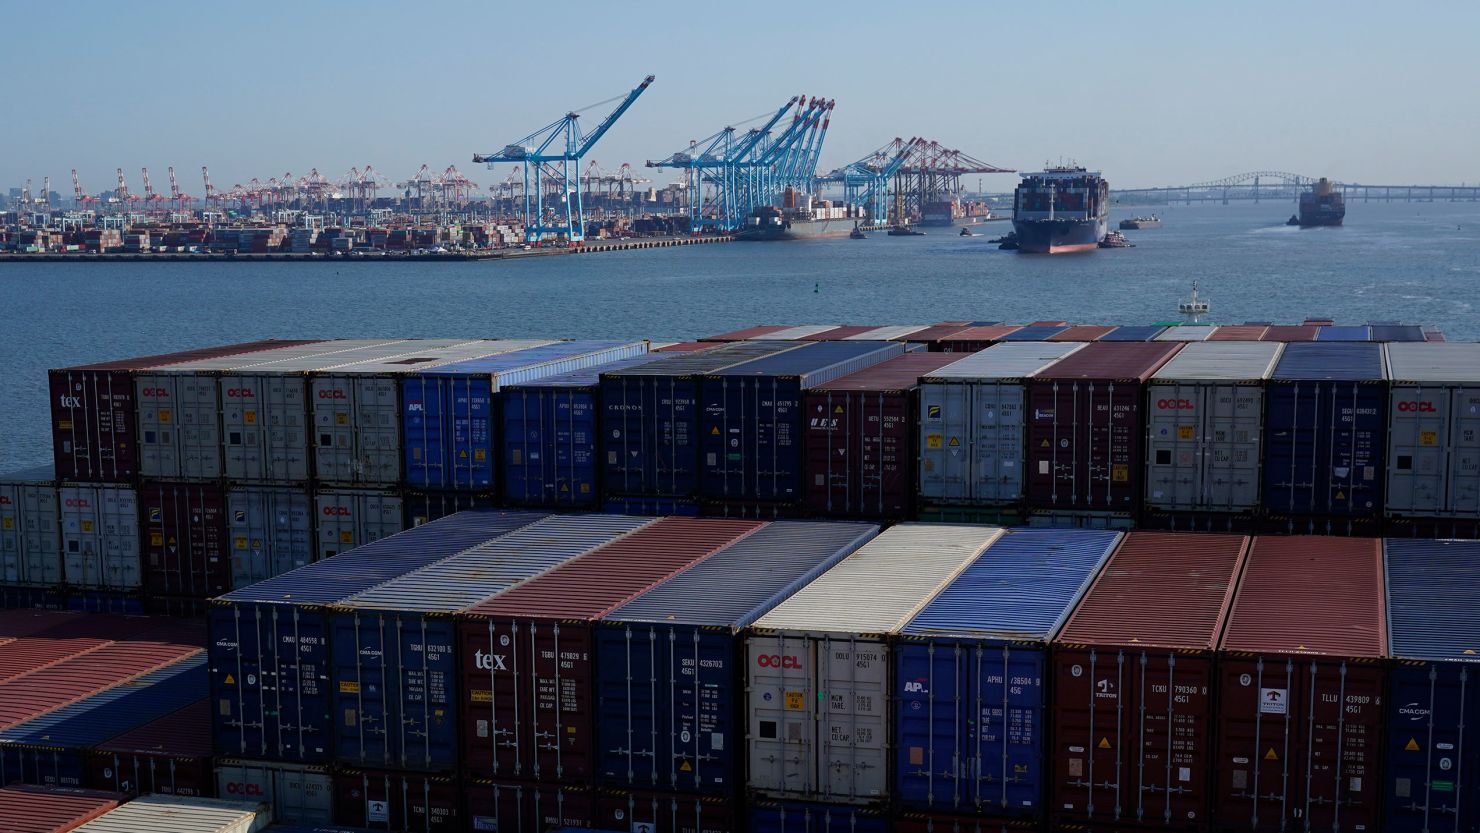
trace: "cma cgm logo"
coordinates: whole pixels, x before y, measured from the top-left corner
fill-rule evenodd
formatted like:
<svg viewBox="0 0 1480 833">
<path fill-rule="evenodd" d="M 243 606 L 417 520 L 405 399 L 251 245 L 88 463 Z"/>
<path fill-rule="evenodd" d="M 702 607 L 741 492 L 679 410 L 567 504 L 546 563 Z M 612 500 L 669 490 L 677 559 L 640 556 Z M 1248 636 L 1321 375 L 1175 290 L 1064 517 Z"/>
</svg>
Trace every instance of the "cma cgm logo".
<svg viewBox="0 0 1480 833">
<path fill-rule="evenodd" d="M 168 393 L 165 388 L 143 388 L 141 391 L 141 395 L 145 397 L 168 397 Z"/>
<path fill-rule="evenodd" d="M 262 786 L 258 784 L 237 782 L 227 783 L 226 790 L 228 794 L 255 797 L 263 796 L 264 792 Z"/>
<path fill-rule="evenodd" d="M 761 667 L 771 668 L 794 669 L 799 669 L 802 667 L 798 657 L 794 656 L 770 655 L 760 655 L 757 659 L 757 665 Z"/>
<path fill-rule="evenodd" d="M 483 652 L 482 650 L 475 651 L 475 665 L 478 669 L 488 671 L 506 671 L 507 668 L 505 664 L 506 656 Z"/>
<path fill-rule="evenodd" d="M 1436 409 L 1433 402 L 1417 401 L 1400 401 L 1397 406 L 1398 412 L 1435 413 Z"/>
<path fill-rule="evenodd" d="M 71 508 L 86 508 L 90 507 L 90 501 L 82 498 L 69 498 L 64 501 L 64 506 Z"/>
<path fill-rule="evenodd" d="M 251 389 L 239 388 L 231 388 L 226 391 L 227 398 L 253 398 L 255 395 Z"/>
<path fill-rule="evenodd" d="M 1184 399 L 1162 399 L 1157 401 L 1157 405 L 1158 409 L 1167 410 L 1189 410 L 1193 409 L 1193 404 L 1190 400 Z"/>
<path fill-rule="evenodd" d="M 326 516 L 349 516 L 352 514 L 350 508 L 345 506 L 325 506 L 321 512 Z"/>
<path fill-rule="evenodd" d="M 317 398 L 329 400 L 343 400 L 347 398 L 344 390 L 335 389 L 331 390 L 320 390 Z"/>
</svg>

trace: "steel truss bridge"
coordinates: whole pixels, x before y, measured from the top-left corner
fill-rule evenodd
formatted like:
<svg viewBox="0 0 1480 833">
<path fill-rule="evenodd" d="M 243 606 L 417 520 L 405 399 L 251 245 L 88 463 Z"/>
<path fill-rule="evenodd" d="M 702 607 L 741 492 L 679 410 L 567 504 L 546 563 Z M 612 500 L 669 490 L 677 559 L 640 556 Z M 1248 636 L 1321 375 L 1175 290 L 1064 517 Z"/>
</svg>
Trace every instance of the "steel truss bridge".
<svg viewBox="0 0 1480 833">
<path fill-rule="evenodd" d="M 1186 185 L 1133 189 L 1112 188 L 1112 200 L 1117 203 L 1148 204 L 1258 202 L 1295 202 L 1300 192 L 1316 181 L 1315 177 L 1281 171 L 1266 170 L 1241 173 L 1220 179 Z M 1344 193 L 1347 202 L 1393 202 L 1480 201 L 1480 185 L 1398 184 L 1394 185 L 1333 181 L 1336 188 Z"/>
</svg>

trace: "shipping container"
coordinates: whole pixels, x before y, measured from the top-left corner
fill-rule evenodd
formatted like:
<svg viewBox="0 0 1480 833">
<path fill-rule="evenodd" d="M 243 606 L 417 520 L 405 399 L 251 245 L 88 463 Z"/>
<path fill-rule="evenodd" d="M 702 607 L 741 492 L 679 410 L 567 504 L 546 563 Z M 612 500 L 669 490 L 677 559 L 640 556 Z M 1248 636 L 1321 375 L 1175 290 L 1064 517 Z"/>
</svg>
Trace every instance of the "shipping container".
<svg viewBox="0 0 1480 833">
<path fill-rule="evenodd" d="M 435 492 L 409 491 L 402 495 L 404 511 L 404 527 L 408 529 L 462 511 L 494 509 L 499 504 L 494 496 L 488 493 L 439 491 Z"/>
<path fill-rule="evenodd" d="M 901 805 L 938 812 L 965 813 L 1038 824 L 1043 821 L 1044 762 L 1050 671 L 1048 646 L 1122 537 L 1117 531 L 1021 530 L 1006 532 L 900 631 L 894 670 L 894 790 Z"/>
<path fill-rule="evenodd" d="M 1000 528 L 938 525 L 902 524 L 889 529 L 755 622 L 746 645 L 749 787 L 752 793 L 773 798 L 884 805 L 889 800 L 890 724 L 893 699 L 888 637 L 902 627 L 1004 533 Z"/>
<path fill-rule="evenodd" d="M 770 524 L 609 613 L 596 632 L 598 782 L 605 787 L 735 795 L 744 779 L 739 755 L 744 737 L 743 694 L 746 676 L 743 662 L 743 629 L 879 533 L 876 525 L 856 523 L 786 522 Z"/>
<path fill-rule="evenodd" d="M 1388 651 L 1381 542 L 1369 538 L 1297 537 L 1260 537 L 1254 542 L 1220 642 L 1218 727 L 1217 800 L 1220 830 L 1280 831 L 1295 828 L 1314 831 L 1381 830 L 1382 764 L 1386 677 L 1381 661 Z"/>
<path fill-rule="evenodd" d="M 717 345 L 713 342 L 699 341 L 691 341 L 689 342 L 666 343 L 658 342 L 652 343 L 650 348 L 651 352 L 691 352 L 709 349 Z"/>
<path fill-rule="evenodd" d="M 84 823 L 101 816 L 119 805 L 121 796 L 86 790 L 51 788 L 21 785 L 0 787 L 0 817 L 8 833 L 68 833 Z"/>
<path fill-rule="evenodd" d="M 457 629 L 452 616 L 569 560 L 609 543 L 652 523 L 649 519 L 599 514 L 549 517 L 335 603 L 330 635 L 335 761 L 357 767 L 451 772 L 458 764 Z"/>
<path fill-rule="evenodd" d="M 328 762 L 332 734 L 328 605 L 540 520 L 545 515 L 523 512 L 467 512 L 442 519 L 219 597 L 208 612 L 209 648 L 214 746 L 218 754 L 247 758 L 309 763 Z"/>
<path fill-rule="evenodd" d="M 275 820 L 308 824 L 329 824 L 333 817 L 332 807 L 333 789 L 332 779 L 327 767 L 225 758 L 215 762 L 216 795 L 223 800 L 242 801 L 264 801 L 272 805 Z"/>
<path fill-rule="evenodd" d="M 86 616 L 70 613 L 47 611 L 16 611 L 5 614 L 6 618 L 23 617 L 15 622 L 18 631 L 4 643 L 4 652 L 0 654 L 0 681 L 5 681 L 49 666 L 57 662 L 95 650 L 118 640 L 126 640 L 157 625 L 157 620 L 141 617 Z M 38 620 L 31 618 L 38 615 L 42 617 Z"/>
<path fill-rule="evenodd" d="M 994 324 L 975 326 L 941 338 L 939 343 L 941 351 L 959 353 L 974 353 L 988 348 L 999 342 L 1006 336 L 1022 328 L 1021 325 Z"/>
<path fill-rule="evenodd" d="M 686 499 L 655 497 L 629 497 L 612 497 L 603 502 L 602 511 L 611 514 L 620 514 L 654 516 L 673 516 L 696 517 L 700 516 L 700 507 L 697 501 Z"/>
<path fill-rule="evenodd" d="M 558 784 L 503 782 L 467 778 L 462 785 L 466 810 L 467 830 L 477 833 L 506 833 L 516 831 L 586 830 L 592 827 L 596 813 L 594 793 L 582 788 Z"/>
<path fill-rule="evenodd" d="M 1100 337 L 1098 341 L 1152 341 L 1167 328 L 1163 325 L 1127 326 L 1114 327 L 1110 332 Z"/>
<path fill-rule="evenodd" d="M 1377 516 L 1382 506 L 1389 397 L 1381 345 L 1361 343 L 1319 342 L 1287 344 L 1266 390 L 1264 508 L 1271 514 L 1286 516 Z"/>
<path fill-rule="evenodd" d="M 750 805 L 748 815 L 750 833 L 889 833 L 893 829 L 887 816 L 880 811 L 848 805 L 792 802 L 757 802 Z"/>
<path fill-rule="evenodd" d="M 787 327 L 773 332 L 760 334 L 752 336 L 750 340 L 778 341 L 799 341 L 811 336 L 837 329 L 839 325 L 830 325 L 802 325 Z"/>
<path fill-rule="evenodd" d="M 215 797 L 215 779 L 212 771 L 209 700 L 201 699 L 185 707 L 99 745 L 87 757 L 84 781 L 86 787 L 133 795 L 150 793 Z M 206 690 L 204 677 L 194 690 L 198 695 Z"/>
<path fill-rule="evenodd" d="M 400 494 L 392 490 L 322 489 L 314 494 L 314 506 L 318 559 L 325 559 L 347 550 L 368 544 L 399 532 L 405 528 L 404 508 Z"/>
<path fill-rule="evenodd" d="M 63 559 L 58 494 L 54 466 L 46 465 L 0 476 L 0 585 L 43 587 L 57 587 L 63 583 Z"/>
<path fill-rule="evenodd" d="M 392 831 L 396 833 L 462 833 L 466 830 L 461 813 L 462 800 L 458 782 L 447 777 L 419 773 L 373 770 L 339 770 L 333 776 L 333 823 L 380 831 Z"/>
<path fill-rule="evenodd" d="M 721 797 L 671 792 L 636 791 L 604 791 L 597 796 L 593 827 L 598 830 L 623 831 L 638 831 L 642 833 L 741 833 L 746 830 L 738 803 Z"/>
<path fill-rule="evenodd" d="M 665 517 L 469 609 L 462 619 L 459 693 L 465 770 L 478 776 L 570 784 L 589 784 L 595 775 L 595 624 L 611 611 L 668 578 L 761 528 L 761 523 Z"/>
<path fill-rule="evenodd" d="M 1021 828 L 1005 822 L 976 816 L 967 816 L 938 813 L 927 813 L 915 811 L 905 811 L 894 816 L 891 830 L 895 833 L 1010 833 Z"/>
<path fill-rule="evenodd" d="M 1013 330 L 1001 336 L 1000 341 L 1006 342 L 1027 341 L 1045 341 L 1052 337 L 1069 329 L 1068 324 L 1033 323 Z"/>
<path fill-rule="evenodd" d="M 186 706 L 206 688 L 204 653 L 197 652 L 179 661 L 85 697 L 0 731 L 0 783 L 18 783 L 71 787 L 84 787 L 87 752 L 93 747 Z"/>
<path fill-rule="evenodd" d="M 59 494 L 65 581 L 69 587 L 128 591 L 140 589 L 142 581 L 137 493 L 130 485 L 64 484 L 59 489 Z"/>
<path fill-rule="evenodd" d="M 730 343 L 704 352 L 668 355 L 649 363 L 601 374 L 601 414 L 598 422 L 605 446 L 602 468 L 602 492 L 607 496 L 691 497 L 697 493 L 700 467 L 699 444 L 700 394 L 699 379 L 702 375 L 751 360 L 802 347 L 802 343 L 787 341 Z"/>
<path fill-rule="evenodd" d="M 1371 340 L 1371 328 L 1365 325 L 1347 326 L 1330 325 L 1319 328 L 1316 338 L 1319 341 L 1337 341 L 1366 342 Z"/>
<path fill-rule="evenodd" d="M 940 352 L 940 343 L 942 339 L 964 331 L 972 326 L 969 322 L 941 322 L 909 334 L 900 340 L 915 344 L 924 344 L 927 350 L 934 352 Z"/>
<path fill-rule="evenodd" d="M 50 370 L 49 375 L 55 470 L 61 479 L 83 482 L 129 482 L 138 474 L 138 415 L 133 374 L 143 370 L 218 356 L 240 355 L 288 345 L 295 342 L 262 341 Z"/>
<path fill-rule="evenodd" d="M 502 393 L 502 494 L 509 505 L 533 507 L 592 508 L 599 506 L 599 454 L 603 439 L 598 427 L 601 374 L 644 365 L 663 357 L 655 352 L 504 387 Z"/>
<path fill-rule="evenodd" d="M 856 335 L 882 329 L 876 325 L 843 325 L 808 335 L 799 337 L 795 340 L 804 341 L 834 341 L 848 339 Z"/>
<path fill-rule="evenodd" d="M 1386 765 L 1383 783 L 1386 814 L 1380 829 L 1394 833 L 1456 833 L 1480 829 L 1480 692 L 1480 658 L 1474 651 L 1480 640 L 1480 620 L 1473 614 L 1480 605 L 1480 541 L 1385 541 L 1388 629 L 1392 662 L 1387 706 Z"/>
<path fill-rule="evenodd" d="M 144 481 L 138 488 L 144 591 L 150 595 L 207 598 L 229 591 L 232 583 L 226 524 L 226 495 L 218 485 Z"/>
<path fill-rule="evenodd" d="M 909 341 L 911 336 L 927 329 L 927 325 L 888 325 L 890 326 L 871 327 L 865 328 L 859 332 L 841 336 L 833 335 L 833 340 L 842 339 L 864 341 Z"/>
<path fill-rule="evenodd" d="M 846 517 L 904 518 L 911 516 L 918 464 L 918 380 L 956 359 L 954 355 L 939 353 L 910 353 L 812 388 L 804 399 L 804 473 L 806 477 L 805 506 L 810 513 Z"/>
<path fill-rule="evenodd" d="M 500 449 L 500 392 L 504 387 L 647 354 L 646 342 L 594 341 L 561 342 L 446 364 L 401 378 L 405 479 L 411 487 L 428 489 L 493 490 L 498 484 L 497 462 Z"/>
<path fill-rule="evenodd" d="M 751 340 L 763 335 L 768 335 L 782 330 L 789 329 L 789 325 L 762 325 L 701 338 L 701 342 L 734 342 Z"/>
<path fill-rule="evenodd" d="M 1079 343 L 1036 343 L 995 345 L 921 377 L 919 416 L 920 450 L 919 490 L 922 501 L 995 505 L 1018 503 L 1023 499 L 1027 394 L 1025 379 L 1084 347 Z"/>
<path fill-rule="evenodd" d="M 1194 342 L 1208 340 L 1219 327 L 1209 325 L 1179 325 L 1177 326 L 1170 326 L 1151 340 L 1161 342 Z"/>
<path fill-rule="evenodd" d="M 230 551 L 230 589 L 239 589 L 307 565 L 315 560 L 314 508 L 307 492 L 300 487 L 261 487 L 240 486 L 230 488 L 226 494 L 226 530 Z"/>
<path fill-rule="evenodd" d="M 1261 337 L 1260 341 L 1273 342 L 1300 342 L 1316 340 L 1321 327 L 1310 325 L 1275 325 L 1269 327 Z"/>
<path fill-rule="evenodd" d="M 1373 322 L 1370 326 L 1371 342 L 1422 342 L 1427 340 L 1425 336 L 1423 327 L 1416 325 L 1403 325 L 1386 322 Z"/>
<path fill-rule="evenodd" d="M 272 822 L 272 808 L 268 803 L 219 800 L 206 798 L 150 795 L 137 798 L 75 829 L 76 833 L 142 833 L 146 831 L 178 831 L 192 833 L 254 833 L 265 829 Z"/>
<path fill-rule="evenodd" d="M 1087 829 L 1132 829 L 1207 830 L 1216 813 L 1208 786 L 1218 764 L 1213 757 L 1215 686 L 1215 652 L 1250 542 L 1244 536 L 1145 532 L 1128 533 L 1054 642 L 1052 748 L 1049 754 L 1051 824 Z"/>
<path fill-rule="evenodd" d="M 1387 411 L 1386 513 L 1389 517 L 1474 518 L 1480 515 L 1480 343 L 1391 343 L 1384 347 L 1392 384 Z"/>
<path fill-rule="evenodd" d="M 1259 505 L 1261 446 L 1265 381 L 1273 371 L 1283 346 L 1275 342 L 1200 342 L 1187 345 L 1152 377 L 1147 387 L 1147 429 L 1145 507 L 1156 510 L 1201 513 L 1253 512 Z"/>
<path fill-rule="evenodd" d="M 1205 340 L 1211 342 L 1258 342 L 1262 340 L 1265 334 L 1269 329 L 1269 325 L 1261 324 L 1247 324 L 1245 325 L 1226 325 L 1220 326 Z"/>
<path fill-rule="evenodd" d="M 1181 348 L 1180 344 L 1119 342 L 1091 344 L 1032 376 L 1028 384 L 1027 457 L 1026 497 L 1029 507 L 1057 511 L 1095 511 L 1137 514 L 1141 505 L 1145 432 L 1144 394 L 1147 380 Z"/>
<path fill-rule="evenodd" d="M 1111 326 L 1095 325 L 1077 325 L 1063 329 L 1041 340 L 1051 341 L 1090 342 L 1099 340 L 1116 328 Z"/>
</svg>

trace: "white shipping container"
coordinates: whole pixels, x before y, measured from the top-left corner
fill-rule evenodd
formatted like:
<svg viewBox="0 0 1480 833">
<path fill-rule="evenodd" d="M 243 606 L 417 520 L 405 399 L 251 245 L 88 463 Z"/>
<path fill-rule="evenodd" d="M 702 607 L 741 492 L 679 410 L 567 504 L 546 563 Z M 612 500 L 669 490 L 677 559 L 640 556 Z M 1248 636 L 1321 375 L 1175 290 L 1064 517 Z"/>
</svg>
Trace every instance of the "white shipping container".
<svg viewBox="0 0 1480 833">
<path fill-rule="evenodd" d="M 1149 380 L 1147 397 L 1146 506 L 1160 510 L 1240 513 L 1254 510 L 1260 503 L 1264 386 L 1279 359 L 1284 344 L 1273 342 L 1200 342 L 1187 345 Z"/>
<path fill-rule="evenodd" d="M 1200 342 L 1206 340 L 1217 327 L 1210 325 L 1182 325 L 1169 327 L 1154 337 L 1154 341 Z"/>
<path fill-rule="evenodd" d="M 47 587 L 60 586 L 63 582 L 63 565 L 58 494 L 54 469 L 50 466 L 43 466 L 0 477 L 0 585 Z"/>
<path fill-rule="evenodd" d="M 303 824 L 329 824 L 332 820 L 332 777 L 326 767 L 321 767 L 235 759 L 220 759 L 215 766 L 218 797 L 230 800 L 258 800 L 270 803 L 276 821 Z"/>
<path fill-rule="evenodd" d="M 828 325 L 803 325 L 795 326 L 782 330 L 757 336 L 749 340 L 760 340 L 769 341 L 773 340 L 784 341 L 796 340 L 837 328 L 840 325 L 830 324 Z"/>
<path fill-rule="evenodd" d="M 1385 355 L 1392 384 L 1389 396 L 1386 507 L 1389 517 L 1480 517 L 1480 344 L 1457 342 L 1402 342 L 1385 344 Z"/>
<path fill-rule="evenodd" d="M 127 591 L 138 589 L 142 583 L 137 492 L 132 487 L 123 485 L 65 484 L 59 490 L 65 583 L 71 587 Z"/>
<path fill-rule="evenodd" d="M 773 798 L 863 804 L 888 802 L 892 693 L 888 637 L 900 629 L 1004 533 L 996 527 L 906 523 L 891 528 L 816 579 L 755 623 L 746 643 L 749 787 Z"/>
<path fill-rule="evenodd" d="M 306 491 L 294 488 L 234 487 L 227 494 L 227 521 L 231 555 L 232 589 L 238 589 L 306 565 L 315 560 L 315 546 L 312 505 Z"/>
<path fill-rule="evenodd" d="M 252 833 L 266 829 L 272 823 L 272 807 L 265 801 L 241 801 L 160 795 L 145 795 L 120 806 L 91 821 L 73 829 L 73 833 Z"/>
<path fill-rule="evenodd" d="M 329 558 L 339 553 L 400 532 L 404 528 L 403 503 L 399 494 L 389 491 L 376 491 L 331 489 L 320 491 L 315 495 L 314 510 L 318 544 L 316 555 L 318 559 Z"/>
<path fill-rule="evenodd" d="M 1005 505 L 1023 500 L 1026 411 L 1025 379 L 1084 347 L 1082 342 L 1006 342 L 968 356 L 922 377 L 920 389 L 920 496 L 928 502 L 992 505 Z"/>
</svg>

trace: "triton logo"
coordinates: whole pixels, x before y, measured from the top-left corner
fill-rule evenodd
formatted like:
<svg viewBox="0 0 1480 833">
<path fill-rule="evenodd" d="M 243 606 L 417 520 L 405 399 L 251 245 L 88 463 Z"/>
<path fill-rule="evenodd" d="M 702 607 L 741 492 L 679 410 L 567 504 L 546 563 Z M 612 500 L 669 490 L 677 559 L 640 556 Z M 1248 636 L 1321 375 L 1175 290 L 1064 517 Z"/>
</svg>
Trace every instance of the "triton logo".
<svg viewBox="0 0 1480 833">
<path fill-rule="evenodd" d="M 166 389 L 162 388 L 143 388 L 141 391 L 141 395 L 145 397 L 168 397 L 168 393 Z"/>
<path fill-rule="evenodd" d="M 81 400 L 80 396 L 64 396 L 59 397 L 60 403 L 60 407 L 65 408 L 81 408 Z"/>
<path fill-rule="evenodd" d="M 321 512 L 326 516 L 333 516 L 346 517 L 351 516 L 352 513 L 349 507 L 343 506 L 325 506 Z"/>
<path fill-rule="evenodd" d="M 1157 408 L 1165 410 L 1190 410 L 1194 407 L 1192 401 L 1185 399 L 1162 399 L 1157 401 Z"/>
<path fill-rule="evenodd" d="M 345 400 L 347 397 L 345 391 L 337 389 L 331 390 L 320 390 L 317 397 L 321 399 L 338 400 Z"/>
<path fill-rule="evenodd" d="M 761 667 L 789 669 L 799 669 L 802 667 L 798 657 L 794 656 L 768 655 L 762 655 L 757 658 L 757 665 Z"/>
<path fill-rule="evenodd" d="M 1436 408 L 1434 402 L 1416 401 L 1402 401 L 1398 403 L 1397 410 L 1401 412 L 1436 413 Z"/>
<path fill-rule="evenodd" d="M 475 665 L 478 669 L 488 671 L 506 671 L 508 670 L 505 664 L 506 656 L 493 654 L 484 652 L 480 649 L 475 652 Z"/>
<path fill-rule="evenodd" d="M 251 389 L 243 388 L 231 388 L 226 391 L 226 395 L 230 398 L 253 398 L 255 395 Z"/>
</svg>

